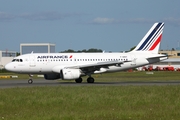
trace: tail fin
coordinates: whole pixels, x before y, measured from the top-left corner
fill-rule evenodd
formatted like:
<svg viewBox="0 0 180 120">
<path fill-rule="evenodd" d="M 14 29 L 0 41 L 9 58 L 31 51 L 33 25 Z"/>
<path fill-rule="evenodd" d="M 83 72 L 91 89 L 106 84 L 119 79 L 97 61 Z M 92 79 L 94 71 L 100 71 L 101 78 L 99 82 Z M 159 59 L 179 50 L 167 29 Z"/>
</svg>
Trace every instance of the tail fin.
<svg viewBox="0 0 180 120">
<path fill-rule="evenodd" d="M 164 26 L 164 23 L 155 23 L 151 28 L 146 34 L 140 42 L 133 51 L 149 51 L 153 53 L 158 53 L 160 45 L 160 44 L 162 37 L 163 30 Z"/>
</svg>

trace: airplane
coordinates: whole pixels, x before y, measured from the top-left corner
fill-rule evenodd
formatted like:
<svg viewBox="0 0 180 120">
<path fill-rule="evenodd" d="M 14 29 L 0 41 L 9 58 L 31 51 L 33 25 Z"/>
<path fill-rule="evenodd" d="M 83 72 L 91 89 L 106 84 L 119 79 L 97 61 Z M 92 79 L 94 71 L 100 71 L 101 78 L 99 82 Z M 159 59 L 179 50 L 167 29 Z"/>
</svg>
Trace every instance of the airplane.
<svg viewBox="0 0 180 120">
<path fill-rule="evenodd" d="M 21 55 L 16 57 L 9 64 L 5 65 L 5 69 L 13 72 L 20 73 L 29 74 L 29 78 L 28 83 L 31 84 L 33 83 L 32 74 L 42 74 L 46 80 L 55 80 L 59 79 L 66 80 L 72 80 L 74 79 L 76 83 L 80 83 L 83 81 L 82 76 L 88 76 L 87 83 L 93 83 L 95 81 L 91 74 L 96 74 L 112 72 L 116 72 L 126 70 L 143 66 L 161 61 L 167 59 L 167 56 L 162 54 L 158 54 L 159 49 L 162 37 L 163 30 L 164 26 L 164 22 L 154 23 L 154 24 L 139 43 L 135 48 L 135 49 L 129 52 L 123 53 L 104 53 L 106 52 L 100 53 L 34 53 Z"/>
</svg>

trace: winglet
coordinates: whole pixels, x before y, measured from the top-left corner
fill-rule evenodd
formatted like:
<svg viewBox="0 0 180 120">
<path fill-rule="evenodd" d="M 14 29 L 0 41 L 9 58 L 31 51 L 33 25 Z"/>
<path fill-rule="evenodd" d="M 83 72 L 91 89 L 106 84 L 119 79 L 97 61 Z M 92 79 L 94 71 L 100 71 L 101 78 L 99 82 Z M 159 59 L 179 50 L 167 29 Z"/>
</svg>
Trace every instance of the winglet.
<svg viewBox="0 0 180 120">
<path fill-rule="evenodd" d="M 162 37 L 163 30 L 164 26 L 164 23 L 155 23 L 151 28 L 146 34 L 140 42 L 133 51 L 149 51 L 153 53 L 158 53 L 160 45 L 160 44 Z"/>
</svg>

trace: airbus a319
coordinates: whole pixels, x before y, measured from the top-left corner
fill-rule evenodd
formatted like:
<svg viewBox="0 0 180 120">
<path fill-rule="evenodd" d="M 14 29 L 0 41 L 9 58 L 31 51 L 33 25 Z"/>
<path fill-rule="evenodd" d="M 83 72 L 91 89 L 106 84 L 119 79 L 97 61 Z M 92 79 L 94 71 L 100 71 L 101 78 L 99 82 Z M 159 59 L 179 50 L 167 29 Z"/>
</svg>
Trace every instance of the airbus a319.
<svg viewBox="0 0 180 120">
<path fill-rule="evenodd" d="M 159 48 L 161 42 L 164 25 L 164 23 L 155 23 L 139 43 L 134 50 L 126 53 L 34 53 L 21 55 L 13 59 L 12 62 L 8 63 L 5 67 L 6 70 L 19 73 L 29 74 L 30 78 L 27 83 L 33 83 L 32 79 L 31 74 L 43 74 L 46 80 L 54 80 L 59 79 L 66 80 L 70 80 L 74 79 L 76 83 L 80 83 L 83 81 L 82 76 L 89 76 L 86 81 L 89 83 L 94 83 L 94 78 L 90 75 L 94 74 L 112 72 L 116 72 L 130 69 L 158 62 L 167 59 L 167 55 L 158 54 Z"/>
</svg>

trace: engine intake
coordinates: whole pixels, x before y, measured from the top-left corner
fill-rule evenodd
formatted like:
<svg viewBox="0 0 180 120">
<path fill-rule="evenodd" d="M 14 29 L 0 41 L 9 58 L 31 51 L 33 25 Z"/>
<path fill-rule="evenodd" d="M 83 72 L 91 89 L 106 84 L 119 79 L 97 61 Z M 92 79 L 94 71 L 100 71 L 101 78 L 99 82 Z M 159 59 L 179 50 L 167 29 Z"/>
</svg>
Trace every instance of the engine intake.
<svg viewBox="0 0 180 120">
<path fill-rule="evenodd" d="M 62 79 L 67 80 L 75 79 L 79 78 L 81 74 L 80 69 L 62 69 L 60 72 Z"/>
</svg>

